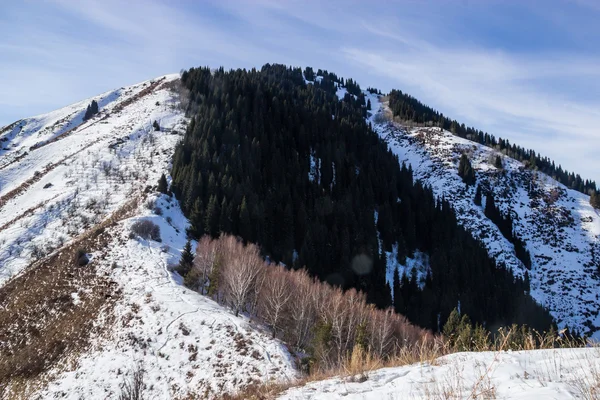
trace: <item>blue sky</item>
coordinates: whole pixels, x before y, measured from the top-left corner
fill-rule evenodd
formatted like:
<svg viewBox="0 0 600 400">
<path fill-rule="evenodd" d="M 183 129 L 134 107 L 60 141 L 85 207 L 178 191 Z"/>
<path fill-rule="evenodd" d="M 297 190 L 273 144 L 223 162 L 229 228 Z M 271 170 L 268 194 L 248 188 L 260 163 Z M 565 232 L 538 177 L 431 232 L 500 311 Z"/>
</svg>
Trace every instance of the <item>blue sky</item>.
<svg viewBox="0 0 600 400">
<path fill-rule="evenodd" d="M 485 0 L 423 1 L 343 1 L 227 0 L 213 1 L 103 0 L 26 0 L 0 3 L 0 127 L 20 118 L 46 112 L 111 89 L 193 66 L 251 67 L 273 62 L 327 69 L 342 76 L 355 78 L 363 87 L 374 86 L 384 91 L 397 87 L 455 119 L 536 150 L 586 178 L 600 180 L 600 168 L 596 165 L 600 151 L 600 28 L 600 1 L 501 1 Z"/>
</svg>

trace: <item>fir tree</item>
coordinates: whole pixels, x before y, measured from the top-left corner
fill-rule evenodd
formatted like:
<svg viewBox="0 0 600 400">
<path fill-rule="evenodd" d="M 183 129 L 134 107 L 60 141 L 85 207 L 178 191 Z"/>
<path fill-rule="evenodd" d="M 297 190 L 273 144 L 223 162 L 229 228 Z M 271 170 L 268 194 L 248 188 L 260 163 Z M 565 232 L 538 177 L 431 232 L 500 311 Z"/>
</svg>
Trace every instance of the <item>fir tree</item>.
<svg viewBox="0 0 600 400">
<path fill-rule="evenodd" d="M 190 240 L 187 241 L 183 249 L 177 269 L 180 275 L 185 277 L 188 273 L 191 270 L 194 258 L 194 255 L 192 251 L 192 245 Z"/>
<path fill-rule="evenodd" d="M 207 232 L 214 237 L 216 237 L 218 233 L 219 224 L 220 218 L 220 209 L 218 201 L 216 195 L 211 195 L 210 199 L 206 210 L 204 226 Z"/>
<path fill-rule="evenodd" d="M 250 217 L 250 215 L 247 204 L 246 197 L 244 196 L 241 203 L 239 211 L 239 230 L 242 237 L 246 240 L 252 242 L 253 240 L 252 227 Z"/>
<path fill-rule="evenodd" d="M 600 194 L 596 191 L 595 190 L 591 192 L 590 201 L 591 206 L 597 209 L 600 209 Z"/>
<path fill-rule="evenodd" d="M 467 155 L 463 153 L 461 156 L 459 163 L 458 172 L 459 175 L 467 185 L 473 185 L 475 182 L 475 172 L 472 167 L 471 163 Z"/>
<path fill-rule="evenodd" d="M 168 185 L 166 177 L 164 173 L 163 173 L 159 179 L 158 184 L 158 189 L 157 187 L 158 192 L 165 194 L 167 194 L 168 190 Z"/>
<path fill-rule="evenodd" d="M 480 186 L 478 185 L 476 189 L 476 193 L 474 199 L 474 203 L 479 206 L 483 205 L 482 204 L 482 191 Z"/>
<path fill-rule="evenodd" d="M 460 315 L 456 307 L 451 312 L 442 330 L 443 335 L 448 339 L 452 341 L 458 333 L 460 328 Z"/>
<path fill-rule="evenodd" d="M 397 313 L 404 314 L 405 311 L 403 301 L 401 290 L 400 276 L 399 275 L 398 268 L 396 267 L 393 274 L 393 298 L 394 308 Z"/>
<path fill-rule="evenodd" d="M 504 168 L 503 167 L 502 159 L 500 155 L 497 155 L 495 159 L 495 168 L 500 169 Z"/>
<path fill-rule="evenodd" d="M 85 121 L 89 120 L 92 116 L 98 113 L 99 109 L 98 103 L 94 100 L 93 100 L 90 105 L 87 106 L 83 119 Z"/>
</svg>

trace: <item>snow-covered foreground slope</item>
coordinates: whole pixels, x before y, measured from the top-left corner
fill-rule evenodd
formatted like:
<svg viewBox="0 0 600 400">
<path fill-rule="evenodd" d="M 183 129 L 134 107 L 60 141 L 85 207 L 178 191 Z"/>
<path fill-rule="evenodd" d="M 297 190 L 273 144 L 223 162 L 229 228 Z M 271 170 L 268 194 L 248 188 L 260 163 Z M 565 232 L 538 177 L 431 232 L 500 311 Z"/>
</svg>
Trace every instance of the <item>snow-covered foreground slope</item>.
<svg viewBox="0 0 600 400">
<path fill-rule="evenodd" d="M 187 222 L 174 199 L 162 195 L 155 204 L 163 213 L 159 216 L 142 205 L 136 217 L 123 221 L 117 229 L 117 234 L 105 250 L 92 255 L 98 264 L 99 273 L 108 273 L 122 285 L 123 297 L 114 307 L 115 323 L 107 334 L 94 340 L 90 350 L 76 360 L 76 369 L 59 374 L 42 394 L 40 398 L 93 399 L 116 398 L 123 383 L 139 365 L 144 371 L 144 378 L 148 386 L 144 394 L 143 399 L 199 398 L 210 398 L 218 394 L 239 390 L 242 386 L 265 381 L 292 381 L 296 376 L 289 354 L 279 342 L 271 339 L 268 333 L 263 333 L 243 317 L 236 317 L 217 303 L 182 286 L 177 275 L 168 270 L 168 265 L 178 262 L 180 250 L 185 243 L 185 230 Z M 142 218 L 153 221 L 160 227 L 162 243 L 128 238 L 131 224 Z"/>
<path fill-rule="evenodd" d="M 516 257 L 514 246 L 501 233 L 497 226 L 485 216 L 483 207 L 474 204 L 476 185 L 467 187 L 458 175 L 458 164 L 461 153 L 467 153 L 476 172 L 477 182 L 484 190 L 483 205 L 486 191 L 493 191 L 497 205 L 505 214 L 511 212 L 515 233 L 524 241 L 533 261 L 529 272 L 532 296 L 549 310 L 563 328 L 564 324 L 600 339 L 600 214 L 589 205 L 589 196 L 569 189 L 542 173 L 526 169 L 522 163 L 502 155 L 503 169 L 497 169 L 494 165 L 496 151 L 437 128 L 416 127 L 408 128 L 391 121 L 391 113 L 386 103 L 381 103 L 377 96 L 366 93 L 375 107 L 371 120 L 374 128 L 400 160 L 412 166 L 414 177 L 432 188 L 436 196 L 448 199 L 456 211 L 458 220 L 476 238 L 482 241 L 498 264 L 504 264 L 520 277 L 526 272 L 524 264 Z"/>
<path fill-rule="evenodd" d="M 347 400 L 438 399 L 579 399 L 596 399 L 600 393 L 600 351 L 594 347 L 585 349 L 566 349 L 505 352 L 457 353 L 437 359 L 433 362 L 373 371 L 367 374 L 367 378 L 353 380 L 338 378 L 312 383 L 299 388 L 290 389 L 278 398 L 282 400 L 328 400 L 343 399 Z"/>
<path fill-rule="evenodd" d="M 13 321 L 15 335 L 5 342 L 0 331 L 0 376 L 7 369 L 3 362 L 23 363 L 29 367 L 10 382 L 0 382 L 0 398 L 15 399 L 116 399 L 124 384 L 138 368 L 143 370 L 146 384 L 143 399 L 210 398 L 254 382 L 292 380 L 296 374 L 290 357 L 284 346 L 244 317 L 235 317 L 226 309 L 182 285 L 178 275 L 169 271 L 168 266 L 177 263 L 186 240 L 187 222 L 174 198 L 156 194 L 155 188 L 161 173 L 167 173 L 175 146 L 181 138 L 187 122 L 178 103 L 175 87 L 177 76 L 170 75 L 98 96 L 100 114 L 83 123 L 82 115 L 92 98 L 46 115 L 20 121 L 0 131 L 0 143 L 6 148 L 0 154 L 0 290 L 21 278 L 28 284 L 14 285 L 0 297 L 0 320 Z M 10 315 L 10 308 L 19 303 L 19 298 L 45 289 L 39 311 L 31 311 L 25 319 Z M 147 241 L 130 235 L 130 225 L 141 219 L 149 219 L 160 227 L 161 242 Z M 49 361 L 39 370 L 29 357 L 44 337 L 56 331 L 59 339 L 50 338 L 61 348 L 56 353 L 36 355 Z M 91 260 L 90 264 L 79 268 L 70 263 L 74 246 L 81 246 Z M 56 267 L 56 279 L 50 269 L 47 281 L 39 282 L 33 270 Z M 92 318 L 93 329 L 80 329 L 79 313 Z M 156 132 L 151 125 L 156 120 L 161 126 Z M 67 252 L 68 265 L 59 258 Z"/>
</svg>

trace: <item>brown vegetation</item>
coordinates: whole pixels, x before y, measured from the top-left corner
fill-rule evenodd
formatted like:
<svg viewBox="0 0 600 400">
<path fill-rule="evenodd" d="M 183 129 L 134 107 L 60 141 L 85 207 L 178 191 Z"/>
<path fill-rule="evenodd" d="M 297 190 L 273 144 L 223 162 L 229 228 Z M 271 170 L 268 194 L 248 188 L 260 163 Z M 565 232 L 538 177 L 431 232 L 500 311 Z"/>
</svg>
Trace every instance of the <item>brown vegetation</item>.
<svg viewBox="0 0 600 400">
<path fill-rule="evenodd" d="M 292 271 L 280 266 L 268 264 L 263 260 L 257 247 L 251 244 L 245 245 L 233 236 L 223 236 L 216 241 L 206 237 L 199 241 L 193 267 L 186 277 L 186 282 L 192 287 L 203 292 L 208 285 L 208 293 L 218 301 L 227 305 L 236 313 L 245 312 L 258 319 L 271 329 L 273 337 L 281 338 L 296 350 L 304 352 L 308 351 L 311 356 L 302 361 L 306 370 L 312 373 L 338 369 L 349 360 L 354 352 L 360 351 L 384 363 L 389 359 L 406 356 L 407 349 L 435 346 L 434 337 L 428 332 L 412 325 L 403 316 L 396 314 L 391 310 L 379 310 L 367 303 L 365 295 L 353 289 L 345 291 L 321 282 L 309 276 L 305 270 Z"/>
<path fill-rule="evenodd" d="M 70 355 L 75 355 L 86 347 L 91 334 L 100 333 L 94 323 L 100 313 L 110 307 L 120 295 L 117 285 L 106 276 L 98 273 L 93 263 L 81 267 L 73 260 L 79 249 L 105 252 L 112 235 L 105 229 L 128 217 L 138 204 L 138 200 L 134 199 L 119 209 L 108 219 L 93 229 L 88 231 L 53 255 L 34 263 L 21 274 L 10 281 L 0 289 L 0 383 L 0 398 L 27 398 L 23 391 L 32 389 L 31 384 Z"/>
</svg>

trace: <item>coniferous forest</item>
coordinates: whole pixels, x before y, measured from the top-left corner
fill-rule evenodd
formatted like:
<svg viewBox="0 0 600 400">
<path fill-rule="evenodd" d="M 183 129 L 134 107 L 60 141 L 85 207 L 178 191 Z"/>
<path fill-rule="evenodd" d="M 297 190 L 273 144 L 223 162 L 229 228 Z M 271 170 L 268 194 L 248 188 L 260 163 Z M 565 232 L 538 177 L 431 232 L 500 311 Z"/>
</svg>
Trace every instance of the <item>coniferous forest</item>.
<svg viewBox="0 0 600 400">
<path fill-rule="evenodd" d="M 399 90 L 392 90 L 389 95 L 389 106 L 394 115 L 405 121 L 410 121 L 420 124 L 432 124 L 447 130 L 460 137 L 468 139 L 489 147 L 495 148 L 514 159 L 522 162 L 530 168 L 539 170 L 568 187 L 588 195 L 595 194 L 597 187 L 595 182 L 590 180 L 583 180 L 580 175 L 565 170 L 547 157 L 543 157 L 531 149 L 526 149 L 511 143 L 507 140 L 499 138 L 472 127 L 468 127 L 447 117 L 411 96 Z"/>
<path fill-rule="evenodd" d="M 438 331 L 457 305 L 476 322 L 492 328 L 513 323 L 526 324 L 538 330 L 548 330 L 552 321 L 548 313 L 528 295 L 528 280 L 514 278 L 512 272 L 495 264 L 481 244 L 459 226 L 452 208 L 442 199 L 435 199 L 431 191 L 413 180 L 411 169 L 401 164 L 365 121 L 369 106 L 355 81 L 346 80 L 352 91 L 339 101 L 335 90 L 344 80 L 326 71 L 305 70 L 305 77 L 323 76 L 307 85 L 301 69 L 267 64 L 259 70 L 211 70 L 207 68 L 193 68 L 182 73 L 181 83 L 189 92 L 188 114 L 191 119 L 183 140 L 174 153 L 172 190 L 191 222 L 190 235 L 196 239 L 206 234 L 216 237 L 222 233 L 232 234 L 259 245 L 264 257 L 295 269 L 306 268 L 311 275 L 343 288 L 356 288 L 366 293 L 368 301 L 381 308 L 392 306 L 416 324 Z M 418 250 L 429 255 L 430 269 L 422 282 L 415 276 L 397 276 L 393 281 L 395 299 L 386 278 L 385 251 L 390 251 L 395 244 L 398 249 L 398 260 L 402 262 Z"/>
</svg>

